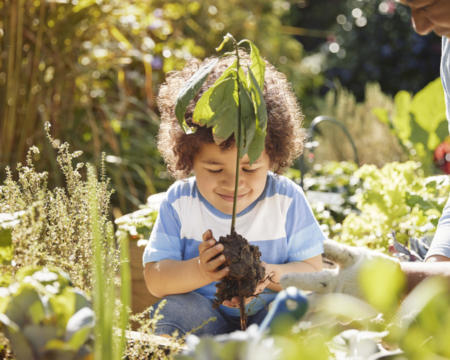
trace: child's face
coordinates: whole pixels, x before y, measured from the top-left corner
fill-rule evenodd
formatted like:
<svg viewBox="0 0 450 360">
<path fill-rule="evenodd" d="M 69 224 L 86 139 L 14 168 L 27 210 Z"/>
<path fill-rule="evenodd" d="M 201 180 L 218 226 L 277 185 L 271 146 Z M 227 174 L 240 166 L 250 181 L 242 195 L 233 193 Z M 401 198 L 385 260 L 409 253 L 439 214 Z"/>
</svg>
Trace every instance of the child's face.
<svg viewBox="0 0 450 360">
<path fill-rule="evenodd" d="M 226 214 L 232 214 L 235 176 L 236 147 L 234 146 L 223 151 L 217 144 L 202 144 L 199 151 L 194 158 L 193 168 L 196 178 L 199 191 L 215 208 Z M 270 169 L 270 160 L 268 156 L 264 151 L 258 160 L 250 166 L 247 154 L 241 159 L 240 166 L 239 183 L 237 193 L 237 213 L 243 210 L 256 200 L 263 191 L 265 187 L 267 173 Z"/>
</svg>

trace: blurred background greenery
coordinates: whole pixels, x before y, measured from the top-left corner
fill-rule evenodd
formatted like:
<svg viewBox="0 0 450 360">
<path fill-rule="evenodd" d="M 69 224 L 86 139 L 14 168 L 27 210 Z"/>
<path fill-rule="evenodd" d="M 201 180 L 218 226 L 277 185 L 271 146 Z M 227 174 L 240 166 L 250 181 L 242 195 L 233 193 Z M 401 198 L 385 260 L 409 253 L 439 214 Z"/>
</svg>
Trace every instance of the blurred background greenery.
<svg viewBox="0 0 450 360">
<path fill-rule="evenodd" d="M 438 171 L 430 165 L 433 149 L 445 134 L 441 125 L 439 138 L 430 142 L 430 148 L 419 153 L 408 139 L 415 133 L 412 125 L 400 135 L 395 126 L 403 113 L 403 125 L 415 112 L 396 99 L 400 90 L 406 91 L 410 98 L 439 75 L 440 39 L 433 34 L 424 37 L 416 35 L 411 27 L 408 9 L 390 0 L 288 0 L 216 0 L 191 1 L 95 0 L 0 0 L 0 181 L 5 178 L 5 168 L 24 160 L 28 147 L 34 144 L 41 149 L 40 167 L 49 171 L 49 182 L 55 185 L 63 183 L 55 162 L 54 150 L 46 140 L 43 123 L 49 121 L 52 125 L 52 135 L 70 143 L 74 149 L 83 150 L 82 160 L 99 164 L 104 151 L 108 174 L 115 192 L 112 199 L 116 216 L 135 210 L 149 195 L 165 190 L 171 182 L 156 148 L 156 135 L 159 121 L 155 97 L 166 73 L 182 67 L 185 61 L 193 57 L 202 58 L 214 54 L 214 48 L 228 31 L 238 39 L 248 38 L 255 42 L 264 56 L 289 78 L 306 115 L 306 126 L 319 114 L 330 115 L 345 123 L 356 142 L 361 164 L 375 164 L 382 167 L 386 162 L 411 159 L 428 161 L 428 174 Z M 339 139 L 339 134 L 324 127 L 319 134 L 321 146 L 314 154 L 314 161 L 352 159 L 351 149 Z M 441 102 L 437 111 L 436 129 L 445 120 Z M 442 89 L 436 89 L 438 99 Z"/>
</svg>

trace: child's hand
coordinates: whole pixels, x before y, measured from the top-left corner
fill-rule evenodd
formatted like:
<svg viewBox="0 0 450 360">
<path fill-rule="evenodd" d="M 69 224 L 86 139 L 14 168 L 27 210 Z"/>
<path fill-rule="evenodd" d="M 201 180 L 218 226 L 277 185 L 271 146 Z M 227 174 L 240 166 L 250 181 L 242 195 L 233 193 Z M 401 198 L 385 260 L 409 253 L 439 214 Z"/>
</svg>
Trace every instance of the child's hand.
<svg viewBox="0 0 450 360">
<path fill-rule="evenodd" d="M 229 267 L 225 267 L 221 269 L 217 269 L 226 262 L 225 256 L 221 254 L 224 248 L 222 244 L 218 244 L 213 237 L 211 230 L 207 230 L 203 235 L 203 240 L 199 246 L 199 258 L 198 262 L 201 274 L 210 282 L 215 281 L 219 281 L 229 273 Z"/>
</svg>

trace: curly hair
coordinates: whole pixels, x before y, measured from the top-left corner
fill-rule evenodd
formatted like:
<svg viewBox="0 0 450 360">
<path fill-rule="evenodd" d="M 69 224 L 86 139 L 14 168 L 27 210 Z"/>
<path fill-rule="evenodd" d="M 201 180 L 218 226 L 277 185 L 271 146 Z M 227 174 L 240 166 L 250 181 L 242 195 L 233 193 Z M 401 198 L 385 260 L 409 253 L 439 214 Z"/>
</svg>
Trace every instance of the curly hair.
<svg viewBox="0 0 450 360">
<path fill-rule="evenodd" d="M 185 118 L 188 125 L 196 127 L 196 132 L 192 134 L 186 134 L 181 127 L 175 115 L 175 103 L 178 94 L 190 77 L 202 66 L 210 62 L 213 58 L 208 58 L 201 62 L 196 59 L 190 60 L 181 71 L 176 71 L 168 74 L 165 83 L 161 85 L 157 100 L 161 118 L 161 122 L 158 137 L 158 148 L 166 163 L 170 174 L 178 179 L 188 177 L 192 171 L 194 159 L 203 143 L 214 143 L 211 128 L 199 127 L 191 122 L 195 105 L 205 91 L 212 85 L 228 66 L 235 60 L 234 56 L 221 57 L 197 95 L 191 102 L 186 111 Z M 284 74 L 277 71 L 273 65 L 266 61 L 266 68 L 263 95 L 266 103 L 268 119 L 265 143 L 265 150 L 270 160 L 272 170 L 280 175 L 302 153 L 305 133 L 302 127 L 303 116 L 291 87 Z M 243 52 L 240 56 L 240 63 L 245 67 L 250 64 L 249 55 Z M 224 149 L 228 148 L 234 144 L 234 135 L 219 145 Z"/>
</svg>

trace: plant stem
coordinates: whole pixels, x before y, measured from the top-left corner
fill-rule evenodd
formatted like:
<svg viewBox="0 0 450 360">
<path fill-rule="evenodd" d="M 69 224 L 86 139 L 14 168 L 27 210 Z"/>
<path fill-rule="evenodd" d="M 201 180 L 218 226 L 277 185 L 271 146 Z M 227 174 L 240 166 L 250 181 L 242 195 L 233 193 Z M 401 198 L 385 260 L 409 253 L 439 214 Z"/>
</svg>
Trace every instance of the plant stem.
<svg viewBox="0 0 450 360">
<path fill-rule="evenodd" d="M 236 156 L 236 161 L 235 182 L 233 200 L 233 206 L 231 228 L 231 234 L 235 233 L 235 224 L 237 201 L 237 191 L 239 182 L 240 162 L 241 135 L 241 112 L 240 91 L 239 72 L 240 66 L 239 59 L 238 46 L 235 40 L 233 39 L 236 55 L 237 79 L 238 105 L 238 129 L 235 140 L 237 149 Z"/>
</svg>

